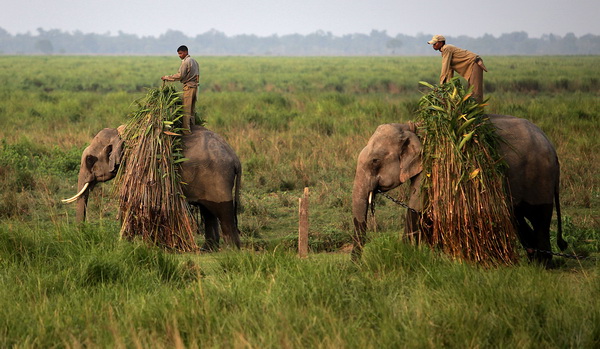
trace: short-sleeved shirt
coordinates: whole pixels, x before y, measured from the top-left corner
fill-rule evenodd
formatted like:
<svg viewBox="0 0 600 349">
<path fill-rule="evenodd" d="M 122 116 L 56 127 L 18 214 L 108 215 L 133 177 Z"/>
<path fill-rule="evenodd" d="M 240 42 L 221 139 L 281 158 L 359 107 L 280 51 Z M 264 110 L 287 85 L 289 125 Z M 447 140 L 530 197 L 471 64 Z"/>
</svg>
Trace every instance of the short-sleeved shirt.
<svg viewBox="0 0 600 349">
<path fill-rule="evenodd" d="M 442 53 L 442 68 L 440 76 L 440 83 L 444 83 L 449 81 L 452 79 L 454 70 L 466 79 L 469 80 L 472 70 L 474 64 L 477 64 L 476 61 L 479 56 L 474 53 L 467 50 L 461 49 L 453 45 L 445 44 L 440 50 Z"/>
<path fill-rule="evenodd" d="M 195 88 L 198 86 L 199 70 L 199 66 L 196 60 L 189 55 L 187 55 L 182 61 L 178 73 L 168 76 L 169 80 L 177 80 L 181 82 L 185 87 L 191 87 Z"/>
</svg>

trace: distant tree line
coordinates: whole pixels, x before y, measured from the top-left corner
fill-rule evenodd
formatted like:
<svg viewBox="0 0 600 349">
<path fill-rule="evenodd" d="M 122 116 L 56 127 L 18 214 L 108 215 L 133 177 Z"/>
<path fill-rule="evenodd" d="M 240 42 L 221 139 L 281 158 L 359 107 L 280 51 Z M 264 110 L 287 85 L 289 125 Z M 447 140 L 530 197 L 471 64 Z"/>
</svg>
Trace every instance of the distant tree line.
<svg viewBox="0 0 600 349">
<path fill-rule="evenodd" d="M 182 44 L 189 45 L 192 55 L 322 56 L 367 55 L 431 55 L 436 53 L 426 43 L 432 36 L 428 34 L 420 34 L 413 36 L 401 34 L 392 37 L 385 31 L 372 30 L 370 34 L 349 34 L 341 36 L 333 36 L 330 32 L 318 31 L 307 35 L 293 34 L 280 36 L 276 35 L 261 37 L 254 35 L 242 35 L 228 36 L 216 30 L 212 30 L 194 37 L 187 36 L 180 31 L 170 30 L 158 37 L 133 35 L 119 31 L 117 35 L 76 32 L 67 32 L 55 29 L 49 30 L 38 28 L 36 34 L 29 33 L 12 35 L 0 27 L 0 54 L 70 54 L 111 55 L 164 55 L 173 54 L 177 47 Z M 578 37 L 571 33 L 561 36 L 550 34 L 537 38 L 530 38 L 526 32 L 512 32 L 496 37 L 488 34 L 477 38 L 465 36 L 447 37 L 447 42 L 483 55 L 600 55 L 600 36 L 590 34 Z"/>
</svg>

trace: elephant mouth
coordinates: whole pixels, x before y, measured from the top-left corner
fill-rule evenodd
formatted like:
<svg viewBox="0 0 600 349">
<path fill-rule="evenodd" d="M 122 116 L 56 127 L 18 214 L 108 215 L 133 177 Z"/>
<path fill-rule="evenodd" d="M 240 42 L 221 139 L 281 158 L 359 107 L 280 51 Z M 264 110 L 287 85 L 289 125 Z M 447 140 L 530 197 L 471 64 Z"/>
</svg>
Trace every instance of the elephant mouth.
<svg viewBox="0 0 600 349">
<path fill-rule="evenodd" d="M 377 186 L 373 189 L 373 193 L 384 193 L 389 191 L 397 187 L 393 186 Z"/>
</svg>

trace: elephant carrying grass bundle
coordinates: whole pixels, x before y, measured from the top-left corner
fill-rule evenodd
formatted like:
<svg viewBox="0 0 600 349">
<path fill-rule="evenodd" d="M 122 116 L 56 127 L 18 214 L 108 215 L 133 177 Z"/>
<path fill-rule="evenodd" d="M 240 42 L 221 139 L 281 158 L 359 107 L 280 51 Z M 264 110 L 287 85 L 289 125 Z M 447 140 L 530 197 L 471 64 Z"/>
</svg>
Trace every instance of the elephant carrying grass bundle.
<svg viewBox="0 0 600 349">
<path fill-rule="evenodd" d="M 183 185 L 178 167 L 184 162 L 182 138 L 177 132 L 181 132 L 182 104 L 179 95 L 172 86 L 165 86 L 155 89 L 150 89 L 145 97 L 138 102 L 139 106 L 121 132 L 121 136 L 127 145 L 116 177 L 120 214 L 122 225 L 120 234 L 122 238 L 131 239 L 139 236 L 145 241 L 170 249 L 184 252 L 197 251 L 197 246 L 194 240 L 194 234 L 197 230 L 197 225 L 182 190 Z"/>
<path fill-rule="evenodd" d="M 424 84 L 431 88 L 431 92 L 423 96 L 420 102 L 418 122 L 422 136 L 422 159 L 424 175 L 421 190 L 425 205 L 419 223 L 425 229 L 420 229 L 419 240 L 439 249 L 454 257 L 476 262 L 483 265 L 512 264 L 517 260 L 516 248 L 517 238 L 504 176 L 507 166 L 497 151 L 500 139 L 488 117 L 484 113 L 484 106 L 470 97 L 470 92 L 463 89 L 459 79 L 453 79 L 451 83 L 435 86 Z"/>
</svg>

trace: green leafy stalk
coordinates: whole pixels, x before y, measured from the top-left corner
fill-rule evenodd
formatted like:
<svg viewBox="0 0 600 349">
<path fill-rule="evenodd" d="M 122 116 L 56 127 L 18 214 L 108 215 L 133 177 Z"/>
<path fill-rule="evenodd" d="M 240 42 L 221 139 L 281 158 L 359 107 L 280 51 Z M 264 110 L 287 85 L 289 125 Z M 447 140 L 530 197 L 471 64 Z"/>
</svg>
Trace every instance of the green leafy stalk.
<svg viewBox="0 0 600 349">
<path fill-rule="evenodd" d="M 485 104 L 480 104 L 470 97 L 471 91 L 463 88 L 459 80 L 455 78 L 449 83 L 435 86 L 423 83 L 432 90 L 421 98 L 419 105 L 419 115 L 418 119 L 421 129 L 423 148 L 423 167 L 425 175 L 423 179 L 422 191 L 427 203 L 424 214 L 431 223 L 431 229 L 424 234 L 425 241 L 458 258 L 474 261 L 486 265 L 515 263 L 517 256 L 514 247 L 516 239 L 516 233 L 512 221 L 509 200 L 504 187 L 503 177 L 505 166 L 497 151 L 500 140 L 484 110 Z"/>
</svg>

